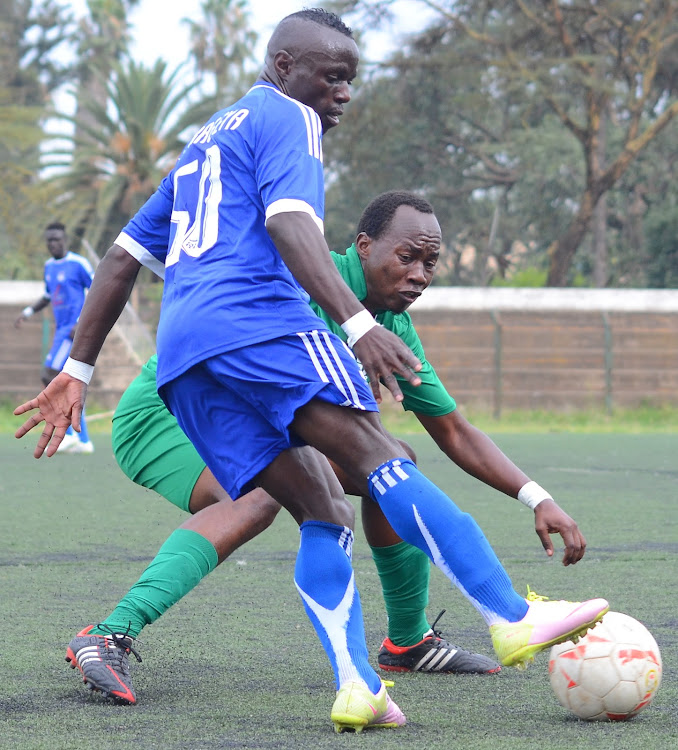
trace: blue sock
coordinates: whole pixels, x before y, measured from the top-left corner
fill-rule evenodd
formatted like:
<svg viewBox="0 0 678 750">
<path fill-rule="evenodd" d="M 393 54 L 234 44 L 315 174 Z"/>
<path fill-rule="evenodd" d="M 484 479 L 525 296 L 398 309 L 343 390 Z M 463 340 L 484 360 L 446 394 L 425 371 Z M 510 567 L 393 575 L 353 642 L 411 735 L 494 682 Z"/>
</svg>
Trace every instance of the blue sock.
<svg viewBox="0 0 678 750">
<path fill-rule="evenodd" d="M 295 582 L 309 617 L 331 662 L 334 671 L 337 690 L 348 680 L 362 680 L 375 695 L 379 690 L 381 685 L 380 678 L 369 664 L 360 599 L 355 583 L 351 560 L 353 533 L 349 528 L 325 522 L 311 521 L 300 525 L 301 542 L 295 566 Z"/>
<path fill-rule="evenodd" d="M 73 430 L 72 426 L 69 425 L 65 434 L 68 435 L 76 435 L 75 431 Z"/>
<path fill-rule="evenodd" d="M 511 581 L 477 523 L 469 514 L 461 512 L 452 500 L 423 475 L 412 461 L 402 458 L 388 461 L 371 473 L 368 480 L 371 495 L 379 504 L 397 534 L 404 540 L 426 552 L 432 560 L 469 598 L 490 625 L 500 618 L 510 621 L 520 621 L 527 611 L 526 600 L 514 591 Z"/>
<path fill-rule="evenodd" d="M 84 443 L 89 441 L 89 438 L 85 416 L 85 410 L 83 409 L 81 416 L 81 425 L 80 423 L 81 430 L 79 436 L 80 441 Z"/>
</svg>

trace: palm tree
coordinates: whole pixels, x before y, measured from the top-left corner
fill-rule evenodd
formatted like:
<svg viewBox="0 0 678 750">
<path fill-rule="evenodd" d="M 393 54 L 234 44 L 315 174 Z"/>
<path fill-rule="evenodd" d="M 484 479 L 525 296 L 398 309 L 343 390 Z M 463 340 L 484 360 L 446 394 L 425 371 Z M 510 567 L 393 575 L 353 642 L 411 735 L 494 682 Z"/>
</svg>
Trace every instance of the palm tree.
<svg viewBox="0 0 678 750">
<path fill-rule="evenodd" d="M 190 104 L 195 83 L 179 85 L 179 68 L 166 75 L 166 62 L 159 60 L 150 68 L 130 60 L 125 65 L 115 64 L 113 78 L 106 86 L 108 101 L 104 107 L 96 101 L 87 102 L 87 122 L 61 114 L 59 118 L 80 125 L 81 132 L 67 138 L 70 147 L 54 147 L 45 154 L 44 167 L 61 168 L 52 179 L 57 182 L 65 197 L 64 212 L 77 234 L 86 234 L 97 252 L 104 251 L 122 228 L 154 191 L 164 175 L 170 170 L 187 140 L 183 134 L 189 127 L 199 125 L 214 112 L 215 106 L 213 98 L 203 98 Z"/>
<path fill-rule="evenodd" d="M 107 96 L 106 88 L 115 64 L 127 53 L 130 39 L 130 29 L 127 17 L 129 11 L 139 4 L 140 0 L 86 0 L 89 14 L 79 20 L 74 40 L 77 44 L 78 63 L 76 69 L 78 81 L 76 90 L 77 118 L 76 132 L 81 136 L 83 126 L 95 124 L 89 118 L 88 103 L 94 100 L 104 106 Z"/>
<path fill-rule="evenodd" d="M 203 17 L 202 21 L 197 21 L 187 18 L 181 19 L 189 28 L 191 44 L 191 53 L 195 59 L 198 71 L 214 73 L 216 82 L 216 96 L 220 102 L 239 97 L 248 84 L 247 63 L 254 60 L 254 47 L 258 37 L 257 33 L 249 28 L 249 10 L 247 0 L 204 0 L 201 6 Z"/>
</svg>

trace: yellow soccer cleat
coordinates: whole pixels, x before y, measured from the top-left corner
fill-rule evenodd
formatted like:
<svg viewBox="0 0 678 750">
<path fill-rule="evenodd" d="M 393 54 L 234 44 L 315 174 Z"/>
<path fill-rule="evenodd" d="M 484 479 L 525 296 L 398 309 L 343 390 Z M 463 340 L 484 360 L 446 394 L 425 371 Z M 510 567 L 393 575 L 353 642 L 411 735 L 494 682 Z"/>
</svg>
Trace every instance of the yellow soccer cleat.
<svg viewBox="0 0 678 750">
<path fill-rule="evenodd" d="M 553 645 L 569 640 L 575 641 L 598 622 L 609 609 L 609 603 L 604 599 L 598 598 L 582 602 L 552 601 L 531 591 L 528 586 L 528 611 L 520 621 L 493 625 L 489 627 L 494 648 L 502 666 L 515 666 L 523 670 L 537 653 Z"/>
<path fill-rule="evenodd" d="M 363 682 L 346 682 L 338 692 L 331 713 L 331 719 L 338 734 L 346 730 L 352 730 L 358 733 L 367 728 L 395 728 L 405 725 L 406 718 L 395 702 L 391 699 L 386 690 L 386 686 L 382 683 L 379 692 L 374 696 Z"/>
</svg>

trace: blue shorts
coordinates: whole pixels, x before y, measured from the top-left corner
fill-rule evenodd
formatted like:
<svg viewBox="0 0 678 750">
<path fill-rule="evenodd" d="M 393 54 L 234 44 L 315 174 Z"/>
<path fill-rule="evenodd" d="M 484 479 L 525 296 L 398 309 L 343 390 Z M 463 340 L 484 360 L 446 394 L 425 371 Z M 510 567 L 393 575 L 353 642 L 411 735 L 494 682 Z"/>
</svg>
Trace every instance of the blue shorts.
<svg viewBox="0 0 678 750">
<path fill-rule="evenodd" d="M 53 342 L 49 352 L 46 357 L 44 364 L 47 367 L 57 371 L 61 371 L 70 353 L 73 341 L 70 337 L 71 326 L 70 328 L 56 330 Z"/>
<path fill-rule="evenodd" d="M 160 388 L 161 396 L 198 452 L 224 489 L 235 499 L 253 488 L 253 479 L 284 450 L 305 444 L 288 430 L 297 410 L 316 397 L 328 402 L 365 411 L 379 411 L 373 395 L 351 351 L 338 337 L 325 329 L 306 333 L 294 334 L 221 354 L 203 361 Z"/>
</svg>

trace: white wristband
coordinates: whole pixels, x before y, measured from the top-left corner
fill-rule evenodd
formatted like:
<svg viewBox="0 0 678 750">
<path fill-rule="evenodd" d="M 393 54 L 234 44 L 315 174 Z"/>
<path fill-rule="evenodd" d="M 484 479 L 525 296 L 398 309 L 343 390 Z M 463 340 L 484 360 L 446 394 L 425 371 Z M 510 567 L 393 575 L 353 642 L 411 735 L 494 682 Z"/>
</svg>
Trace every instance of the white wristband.
<svg viewBox="0 0 678 750">
<path fill-rule="evenodd" d="M 531 509 L 534 510 L 539 503 L 546 499 L 552 499 L 550 494 L 534 481 L 529 481 L 521 488 L 518 494 L 518 500 Z"/>
<path fill-rule="evenodd" d="M 35 312 L 34 308 L 31 306 L 26 306 L 22 312 L 22 317 L 26 318 L 30 318 Z"/>
<path fill-rule="evenodd" d="M 75 360 L 69 357 L 62 369 L 62 371 L 83 382 L 86 384 L 90 383 L 95 366 Z"/>
<path fill-rule="evenodd" d="M 367 309 L 363 309 L 344 322 L 341 327 L 347 336 L 347 343 L 349 347 L 353 347 L 358 340 L 371 329 L 378 324 Z"/>
</svg>

